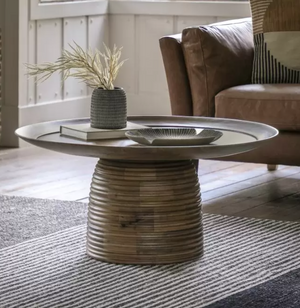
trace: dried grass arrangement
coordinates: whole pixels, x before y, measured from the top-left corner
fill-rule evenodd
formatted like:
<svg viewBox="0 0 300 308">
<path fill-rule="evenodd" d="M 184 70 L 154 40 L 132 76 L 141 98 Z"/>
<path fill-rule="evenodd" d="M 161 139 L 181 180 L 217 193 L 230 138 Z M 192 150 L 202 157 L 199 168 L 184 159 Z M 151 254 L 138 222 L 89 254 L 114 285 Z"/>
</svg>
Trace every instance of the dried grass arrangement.
<svg viewBox="0 0 300 308">
<path fill-rule="evenodd" d="M 60 72 L 63 77 L 63 81 L 70 77 L 74 77 L 85 83 L 88 86 L 93 89 L 102 88 L 106 90 L 114 90 L 114 82 L 125 60 L 120 62 L 122 47 L 118 48 L 114 45 L 112 52 L 104 43 L 104 48 L 105 52 L 103 53 L 96 49 L 95 50 L 89 49 L 86 51 L 82 49 L 79 45 L 74 42 L 74 46 L 70 45 L 71 51 L 63 50 L 62 55 L 54 63 L 32 64 L 26 64 L 28 71 L 28 76 L 37 77 L 37 82 L 42 82 L 48 79 L 54 72 Z"/>
</svg>

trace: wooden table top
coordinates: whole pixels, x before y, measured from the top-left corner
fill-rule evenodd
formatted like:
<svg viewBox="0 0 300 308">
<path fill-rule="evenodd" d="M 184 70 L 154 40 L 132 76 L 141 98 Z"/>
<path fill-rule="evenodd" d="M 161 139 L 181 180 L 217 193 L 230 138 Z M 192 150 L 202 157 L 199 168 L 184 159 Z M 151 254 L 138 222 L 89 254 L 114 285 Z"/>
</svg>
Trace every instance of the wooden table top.
<svg viewBox="0 0 300 308">
<path fill-rule="evenodd" d="M 16 134 L 22 139 L 34 145 L 51 150 L 68 154 L 74 155 L 94 157 L 109 159 L 136 160 L 179 160 L 192 159 L 215 158 L 236 154 L 251 150 L 258 147 L 272 138 L 277 136 L 278 132 L 275 128 L 261 123 L 237 120 L 202 117 L 172 116 L 129 116 L 128 121 L 151 127 L 181 127 L 210 128 L 219 130 L 223 132 L 223 136 L 215 142 L 208 145 L 196 146 L 150 146 L 142 145 L 128 139 L 117 139 L 90 141 L 86 141 L 60 136 L 60 125 L 75 124 L 83 120 L 89 122 L 88 118 L 84 119 L 62 120 L 35 124 L 22 127 L 16 130 Z"/>
</svg>

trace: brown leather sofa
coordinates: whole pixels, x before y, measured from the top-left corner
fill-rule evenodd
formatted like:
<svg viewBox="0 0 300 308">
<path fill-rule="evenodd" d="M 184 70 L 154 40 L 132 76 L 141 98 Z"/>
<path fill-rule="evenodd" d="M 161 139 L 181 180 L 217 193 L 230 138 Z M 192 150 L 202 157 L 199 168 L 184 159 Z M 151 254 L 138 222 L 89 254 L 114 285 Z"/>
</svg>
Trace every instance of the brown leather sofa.
<svg viewBox="0 0 300 308">
<path fill-rule="evenodd" d="M 202 116 L 239 119 L 261 122 L 274 126 L 281 132 L 278 136 L 264 146 L 253 151 L 226 158 L 224 160 L 260 163 L 265 163 L 269 165 L 300 165 L 300 85 L 286 84 L 251 84 L 251 78 L 253 55 L 254 50 L 251 18 L 235 20 L 204 26 L 190 27 L 183 30 L 181 34 L 167 36 L 160 38 L 160 44 L 168 85 L 172 111 L 172 115 Z"/>
</svg>

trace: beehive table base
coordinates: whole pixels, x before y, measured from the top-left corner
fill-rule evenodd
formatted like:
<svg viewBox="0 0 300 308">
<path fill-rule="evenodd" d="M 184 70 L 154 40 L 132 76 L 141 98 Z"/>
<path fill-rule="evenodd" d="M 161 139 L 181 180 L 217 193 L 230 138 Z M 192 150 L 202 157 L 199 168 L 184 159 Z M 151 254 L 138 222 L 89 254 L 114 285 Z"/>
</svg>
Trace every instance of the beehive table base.
<svg viewBox="0 0 300 308">
<path fill-rule="evenodd" d="M 181 262 L 197 259 L 203 254 L 203 237 L 200 187 L 194 165 L 191 160 L 154 162 L 109 160 L 100 159 L 96 166 L 92 181 L 91 188 L 88 215 L 87 248 L 87 254 L 91 257 L 102 261 L 125 264 L 163 264 Z"/>
</svg>

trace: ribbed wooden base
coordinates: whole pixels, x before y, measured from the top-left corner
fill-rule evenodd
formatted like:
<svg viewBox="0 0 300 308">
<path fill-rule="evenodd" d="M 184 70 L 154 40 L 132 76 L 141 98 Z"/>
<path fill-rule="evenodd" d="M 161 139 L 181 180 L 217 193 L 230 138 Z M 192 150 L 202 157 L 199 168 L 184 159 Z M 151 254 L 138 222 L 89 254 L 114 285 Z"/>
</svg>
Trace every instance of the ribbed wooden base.
<svg viewBox="0 0 300 308">
<path fill-rule="evenodd" d="M 180 262 L 196 259 L 202 255 L 203 251 L 202 217 L 200 191 L 197 175 L 192 161 L 160 162 L 136 162 L 105 160 L 99 160 L 94 173 L 91 188 L 88 218 L 87 249 L 88 255 L 99 260 L 116 263 L 129 264 L 162 264 Z"/>
</svg>

